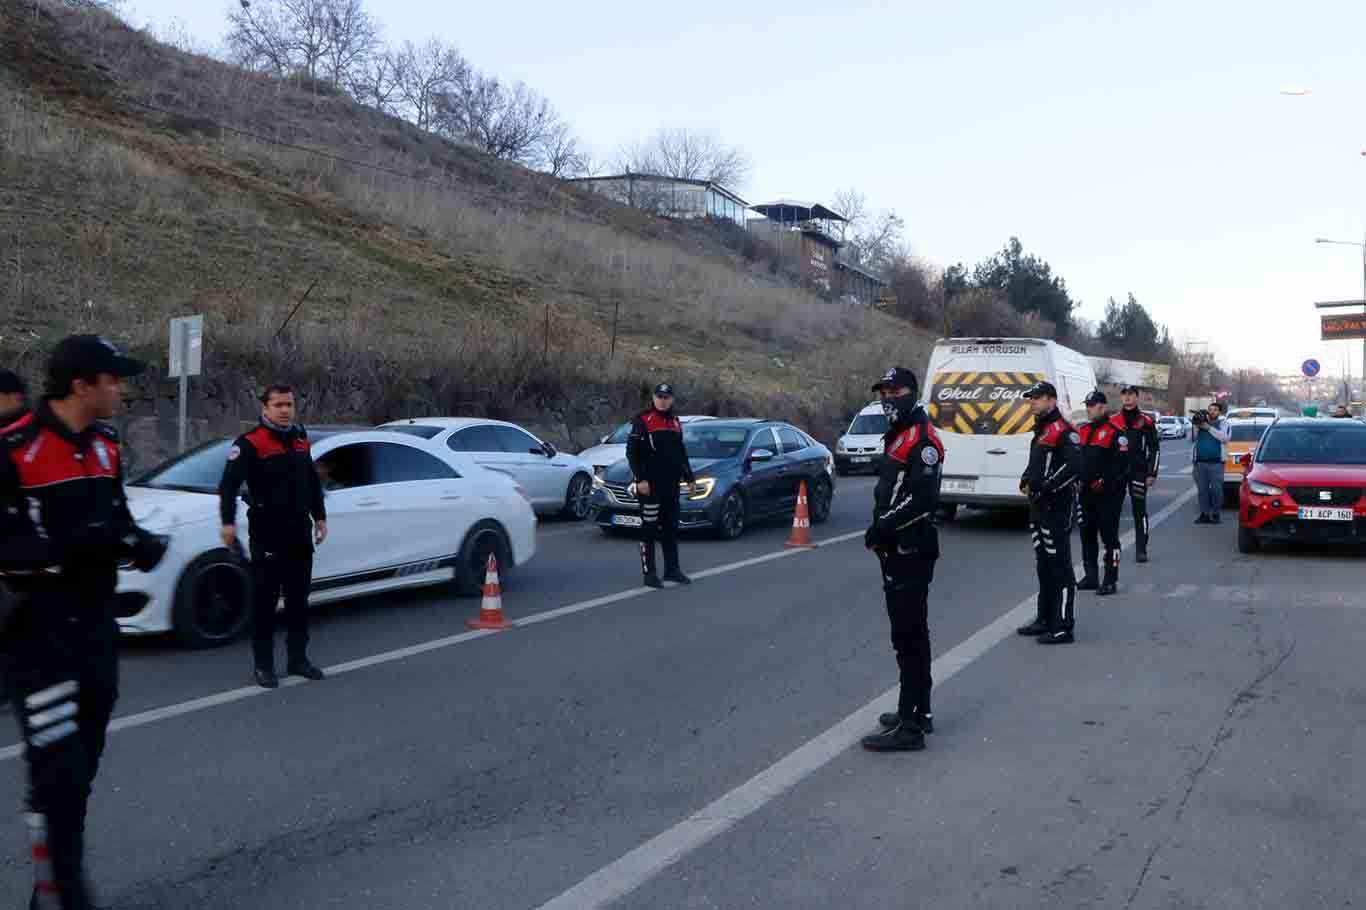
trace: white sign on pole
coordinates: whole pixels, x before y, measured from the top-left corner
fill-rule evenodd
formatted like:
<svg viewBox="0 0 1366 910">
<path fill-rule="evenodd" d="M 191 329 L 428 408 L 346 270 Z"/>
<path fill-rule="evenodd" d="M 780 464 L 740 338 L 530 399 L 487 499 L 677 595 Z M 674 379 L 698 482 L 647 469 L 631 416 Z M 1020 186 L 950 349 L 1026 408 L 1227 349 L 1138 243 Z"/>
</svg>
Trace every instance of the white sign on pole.
<svg viewBox="0 0 1366 910">
<path fill-rule="evenodd" d="M 1165 364 L 1156 364 L 1108 358 L 1088 357 L 1099 380 L 1104 381 L 1107 376 L 1108 381 L 1117 385 L 1131 385 L 1153 390 L 1166 390 L 1170 385 L 1170 366 Z"/>
<path fill-rule="evenodd" d="M 177 378 L 201 375 L 202 369 L 203 315 L 173 318 L 170 323 L 170 342 L 168 364 L 168 378 Z"/>
</svg>

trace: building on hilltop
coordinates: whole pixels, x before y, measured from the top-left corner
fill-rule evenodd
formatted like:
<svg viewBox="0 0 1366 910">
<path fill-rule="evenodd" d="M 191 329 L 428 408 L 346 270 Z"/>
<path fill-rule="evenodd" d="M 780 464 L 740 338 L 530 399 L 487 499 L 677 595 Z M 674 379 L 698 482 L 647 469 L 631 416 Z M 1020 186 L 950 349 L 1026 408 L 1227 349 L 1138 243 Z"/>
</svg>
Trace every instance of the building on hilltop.
<svg viewBox="0 0 1366 910">
<path fill-rule="evenodd" d="M 745 227 L 748 202 L 722 185 L 708 180 L 677 178 L 660 175 L 628 172 L 617 175 L 575 178 L 568 181 L 592 192 L 606 196 L 619 203 L 666 217 L 691 219 L 714 218 L 727 220 L 741 227 Z"/>
<path fill-rule="evenodd" d="M 772 202 L 757 204 L 750 208 L 764 217 L 749 219 L 746 227 L 754 233 L 766 236 L 778 248 L 780 261 L 796 264 L 796 270 L 804 283 L 846 302 L 873 305 L 889 286 L 884 278 L 841 251 L 845 244 L 847 217 L 823 204 L 792 199 L 780 199 Z"/>
</svg>

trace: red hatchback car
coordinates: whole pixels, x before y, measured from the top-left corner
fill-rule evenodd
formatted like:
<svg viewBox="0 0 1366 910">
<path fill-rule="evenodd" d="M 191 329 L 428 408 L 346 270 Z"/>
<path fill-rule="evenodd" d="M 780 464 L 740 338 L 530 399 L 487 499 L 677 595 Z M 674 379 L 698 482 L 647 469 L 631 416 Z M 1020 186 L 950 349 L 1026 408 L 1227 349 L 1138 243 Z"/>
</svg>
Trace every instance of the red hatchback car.
<svg viewBox="0 0 1366 910">
<path fill-rule="evenodd" d="M 1264 434 L 1240 488 L 1238 546 L 1242 553 L 1256 552 L 1263 540 L 1366 543 L 1366 424 L 1358 420 L 1297 418 L 1277 420 Z"/>
</svg>

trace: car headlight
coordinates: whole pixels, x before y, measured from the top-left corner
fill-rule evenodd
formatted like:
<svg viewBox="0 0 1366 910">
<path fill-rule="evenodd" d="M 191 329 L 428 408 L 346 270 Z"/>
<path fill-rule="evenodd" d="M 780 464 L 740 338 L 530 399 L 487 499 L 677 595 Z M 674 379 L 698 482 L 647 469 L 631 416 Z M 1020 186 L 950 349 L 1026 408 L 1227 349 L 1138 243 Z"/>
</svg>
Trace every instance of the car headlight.
<svg viewBox="0 0 1366 910">
<path fill-rule="evenodd" d="M 1284 490 L 1279 487 L 1253 480 L 1248 482 L 1249 489 L 1253 494 L 1261 496 L 1277 496 L 1284 495 Z"/>
<path fill-rule="evenodd" d="M 836 451 L 842 453 L 848 452 L 847 451 L 846 441 L 842 438 L 837 441 L 837 447 Z"/>
<path fill-rule="evenodd" d="M 715 478 L 706 477 L 696 479 L 696 492 L 688 493 L 688 486 L 686 482 L 680 484 L 680 491 L 688 494 L 688 499 L 694 501 L 704 500 L 710 496 L 714 490 L 715 484 Z"/>
</svg>

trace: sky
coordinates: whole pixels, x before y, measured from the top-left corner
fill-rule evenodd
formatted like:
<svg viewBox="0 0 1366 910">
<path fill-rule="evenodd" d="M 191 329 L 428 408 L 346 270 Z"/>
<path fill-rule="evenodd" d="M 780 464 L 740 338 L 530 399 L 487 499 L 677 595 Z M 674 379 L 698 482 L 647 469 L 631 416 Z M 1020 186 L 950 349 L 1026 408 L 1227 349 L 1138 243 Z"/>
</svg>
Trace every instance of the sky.
<svg viewBox="0 0 1366 910">
<path fill-rule="evenodd" d="M 1108 297 L 1123 301 L 1129 291 L 1182 341 L 1208 342 L 1223 365 L 1293 372 L 1310 356 L 1335 373 L 1350 355 L 1353 375 L 1362 375 L 1362 342 L 1320 342 L 1314 301 L 1363 297 L 1362 249 L 1314 244 L 1316 236 L 1366 242 L 1366 67 L 1361 66 L 1366 3 L 1147 1 L 1115 6 L 1091 0 L 1049 0 L 947 3 L 783 0 L 643 4 L 609 0 L 577 5 L 530 0 L 502 5 L 390 0 L 370 3 L 391 43 L 440 36 L 483 70 L 527 83 L 547 96 L 601 158 L 668 125 L 711 130 L 750 155 L 754 170 L 740 193 L 754 203 L 782 196 L 827 201 L 842 187 L 859 188 L 874 207 L 902 215 L 913 250 L 935 264 L 973 263 L 1000 249 L 1013 234 L 1064 277 L 1083 317 L 1099 320 Z M 129 0 L 126 10 L 134 24 L 182 28 L 206 46 L 224 34 L 227 3 Z"/>
</svg>

